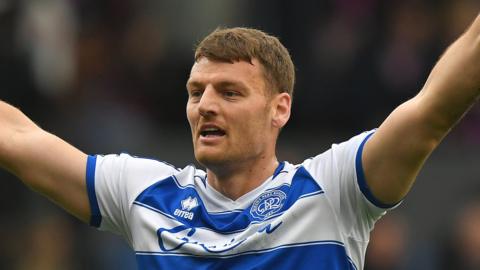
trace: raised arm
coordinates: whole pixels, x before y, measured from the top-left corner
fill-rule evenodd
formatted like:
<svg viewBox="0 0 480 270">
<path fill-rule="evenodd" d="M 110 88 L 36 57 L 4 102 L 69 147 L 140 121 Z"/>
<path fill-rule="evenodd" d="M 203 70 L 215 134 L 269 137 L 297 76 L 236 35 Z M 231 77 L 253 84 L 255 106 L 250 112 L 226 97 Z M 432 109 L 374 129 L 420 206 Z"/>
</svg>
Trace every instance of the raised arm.
<svg viewBox="0 0 480 270">
<path fill-rule="evenodd" d="M 449 47 L 433 69 L 428 79 L 420 93 L 394 110 L 364 147 L 362 159 L 364 171 L 367 183 L 374 196 L 383 203 L 391 204 L 399 201 L 407 194 L 424 162 L 449 131 L 462 117 L 478 99 L 480 95 L 480 17 L 479 15 L 466 32 Z"/>
<path fill-rule="evenodd" d="M 87 156 L 80 151 L 59 138 L 43 130 L 36 125 L 19 110 L 1 101 L 0 102 L 0 166 L 11 172 L 23 181 L 27 186 L 49 198 L 86 223 L 90 216 L 89 205 L 86 188 L 85 177 Z"/>
</svg>

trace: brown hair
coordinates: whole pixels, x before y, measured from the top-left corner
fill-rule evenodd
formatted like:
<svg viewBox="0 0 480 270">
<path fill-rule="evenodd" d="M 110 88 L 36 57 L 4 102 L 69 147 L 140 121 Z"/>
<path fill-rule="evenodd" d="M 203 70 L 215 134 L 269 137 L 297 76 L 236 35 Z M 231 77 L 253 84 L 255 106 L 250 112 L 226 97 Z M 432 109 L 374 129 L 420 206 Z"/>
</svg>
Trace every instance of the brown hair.
<svg viewBox="0 0 480 270">
<path fill-rule="evenodd" d="M 263 66 L 266 81 L 272 93 L 281 93 L 285 92 L 292 96 L 293 92 L 295 77 L 295 73 L 294 66 L 288 51 L 280 42 L 277 38 L 259 30 L 248 28 L 237 27 L 235 28 L 218 28 L 203 39 L 197 46 L 195 52 L 195 62 L 204 57 L 216 61 L 230 62 L 239 61 L 246 61 L 251 63 L 252 59 L 257 59 Z"/>
</svg>

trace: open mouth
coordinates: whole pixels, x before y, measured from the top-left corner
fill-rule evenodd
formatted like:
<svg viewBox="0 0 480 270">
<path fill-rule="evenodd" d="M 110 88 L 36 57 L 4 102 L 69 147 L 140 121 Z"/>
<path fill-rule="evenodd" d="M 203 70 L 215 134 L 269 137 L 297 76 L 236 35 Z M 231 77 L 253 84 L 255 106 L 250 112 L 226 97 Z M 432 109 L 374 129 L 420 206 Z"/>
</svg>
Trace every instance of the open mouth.
<svg viewBox="0 0 480 270">
<path fill-rule="evenodd" d="M 212 127 L 207 127 L 209 128 L 205 128 L 200 131 L 200 136 L 203 137 L 214 137 L 223 136 L 226 134 L 225 131 L 222 130 L 218 128 Z"/>
</svg>

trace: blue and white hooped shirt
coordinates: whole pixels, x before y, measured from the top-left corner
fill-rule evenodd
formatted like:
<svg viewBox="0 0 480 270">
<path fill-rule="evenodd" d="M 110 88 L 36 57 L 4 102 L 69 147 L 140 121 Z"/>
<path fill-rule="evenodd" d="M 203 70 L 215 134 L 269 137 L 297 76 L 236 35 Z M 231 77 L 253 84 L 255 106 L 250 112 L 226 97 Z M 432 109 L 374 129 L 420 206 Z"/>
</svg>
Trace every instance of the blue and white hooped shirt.
<svg viewBox="0 0 480 270">
<path fill-rule="evenodd" d="M 362 269 L 370 232 L 375 222 L 391 206 L 380 204 L 370 193 L 366 185 L 361 164 L 361 156 L 363 145 L 372 132 L 366 132 L 340 144 L 334 144 L 331 149 L 298 165 L 282 162 L 271 177 L 260 186 L 234 201 L 213 189 L 206 181 L 206 173 L 190 165 L 180 170 L 168 164 L 155 160 L 133 157 L 126 154 L 89 157 L 87 167 L 87 185 L 92 214 L 91 225 L 122 235 L 135 251 L 139 269 L 277 269 Z"/>
</svg>

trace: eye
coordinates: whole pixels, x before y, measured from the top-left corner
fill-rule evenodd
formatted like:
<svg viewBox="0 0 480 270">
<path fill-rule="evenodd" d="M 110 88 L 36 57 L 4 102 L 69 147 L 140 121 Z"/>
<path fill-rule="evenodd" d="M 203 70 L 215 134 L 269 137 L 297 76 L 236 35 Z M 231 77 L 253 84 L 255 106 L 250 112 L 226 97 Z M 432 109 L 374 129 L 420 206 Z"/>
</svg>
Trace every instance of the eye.
<svg viewBox="0 0 480 270">
<path fill-rule="evenodd" d="M 202 91 L 198 90 L 192 90 L 188 92 L 190 98 L 200 98 L 202 95 Z"/>
<path fill-rule="evenodd" d="M 238 92 L 231 90 L 225 90 L 223 93 L 224 96 L 228 98 L 232 98 L 236 97 L 240 95 Z"/>
</svg>

